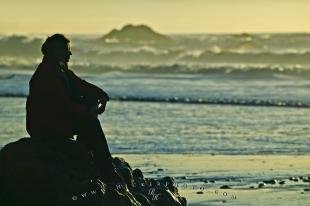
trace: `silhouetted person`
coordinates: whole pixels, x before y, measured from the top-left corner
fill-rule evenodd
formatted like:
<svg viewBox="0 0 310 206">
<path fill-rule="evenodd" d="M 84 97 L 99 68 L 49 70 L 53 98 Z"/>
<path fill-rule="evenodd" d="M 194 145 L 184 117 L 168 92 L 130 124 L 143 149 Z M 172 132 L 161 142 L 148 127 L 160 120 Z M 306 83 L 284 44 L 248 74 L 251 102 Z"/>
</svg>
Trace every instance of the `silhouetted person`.
<svg viewBox="0 0 310 206">
<path fill-rule="evenodd" d="M 26 125 L 27 131 L 32 138 L 45 139 L 45 138 L 52 139 L 58 138 L 59 139 L 73 138 L 77 134 L 77 141 L 82 142 L 87 148 L 93 152 L 96 165 L 103 181 L 107 183 L 118 182 L 123 181 L 114 170 L 112 164 L 112 157 L 109 150 L 106 139 L 97 116 L 105 111 L 106 102 L 110 100 L 108 94 L 98 87 L 81 79 L 68 69 L 68 64 L 71 54 L 69 41 L 63 34 L 54 34 L 43 43 L 41 50 L 44 56 L 42 61 L 38 66 L 29 83 L 29 94 L 26 105 Z M 100 102 L 102 107 L 97 107 Z"/>
</svg>

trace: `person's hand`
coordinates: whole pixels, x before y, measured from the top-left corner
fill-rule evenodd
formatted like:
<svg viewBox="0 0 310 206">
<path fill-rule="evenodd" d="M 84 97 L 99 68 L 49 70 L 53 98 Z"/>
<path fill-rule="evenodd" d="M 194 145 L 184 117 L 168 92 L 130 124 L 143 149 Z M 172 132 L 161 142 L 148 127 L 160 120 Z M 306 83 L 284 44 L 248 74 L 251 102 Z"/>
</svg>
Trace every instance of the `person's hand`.
<svg viewBox="0 0 310 206">
<path fill-rule="evenodd" d="M 110 100 L 110 97 L 109 96 L 105 91 L 104 94 L 99 100 L 100 103 L 106 102 Z"/>
<path fill-rule="evenodd" d="M 105 111 L 106 105 L 107 102 L 105 100 L 104 102 L 100 102 L 100 104 L 98 108 L 97 109 L 97 114 L 101 114 Z"/>
<path fill-rule="evenodd" d="M 97 110 L 98 114 L 102 114 L 105 110 L 106 106 L 108 100 L 109 102 L 109 98 L 108 94 L 104 93 L 107 95 L 105 95 L 101 98 L 99 100 L 99 106 Z"/>
</svg>

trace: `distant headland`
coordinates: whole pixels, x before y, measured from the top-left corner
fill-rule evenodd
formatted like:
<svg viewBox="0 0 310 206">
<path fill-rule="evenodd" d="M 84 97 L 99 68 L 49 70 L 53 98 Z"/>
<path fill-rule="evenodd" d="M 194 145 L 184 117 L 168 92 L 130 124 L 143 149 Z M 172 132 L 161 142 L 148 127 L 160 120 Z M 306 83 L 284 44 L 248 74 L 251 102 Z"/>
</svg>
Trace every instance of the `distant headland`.
<svg viewBox="0 0 310 206">
<path fill-rule="evenodd" d="M 128 24 L 124 26 L 119 30 L 115 29 L 114 29 L 105 35 L 104 35 L 98 40 L 108 43 L 147 43 L 151 44 L 158 43 L 172 43 L 173 39 L 165 35 L 156 32 L 151 28 L 148 26 L 142 24 L 140 25 L 136 25 Z"/>
</svg>

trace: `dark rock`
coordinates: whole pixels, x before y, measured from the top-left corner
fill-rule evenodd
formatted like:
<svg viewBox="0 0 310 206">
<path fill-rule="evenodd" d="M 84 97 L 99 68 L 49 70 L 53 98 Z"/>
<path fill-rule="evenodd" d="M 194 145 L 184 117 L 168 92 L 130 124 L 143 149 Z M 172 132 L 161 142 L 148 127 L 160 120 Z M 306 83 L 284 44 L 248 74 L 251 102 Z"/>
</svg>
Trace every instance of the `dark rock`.
<svg viewBox="0 0 310 206">
<path fill-rule="evenodd" d="M 305 177 L 301 180 L 304 182 L 306 182 L 310 183 L 310 178 L 309 177 Z"/>
<path fill-rule="evenodd" d="M 266 184 L 264 183 L 259 183 L 258 188 L 262 188 L 266 186 Z"/>
<path fill-rule="evenodd" d="M 215 180 L 209 180 L 210 183 L 215 183 Z"/>
<path fill-rule="evenodd" d="M 171 191 L 175 193 L 179 192 L 178 191 L 176 186 L 175 188 L 175 182 L 173 178 L 168 176 L 167 176 L 159 180 L 158 181 L 159 185 L 166 187 Z"/>
<path fill-rule="evenodd" d="M 285 181 L 283 180 L 281 181 L 279 181 L 280 186 L 281 185 L 285 184 Z"/>
<path fill-rule="evenodd" d="M 141 170 L 137 169 L 133 171 L 129 164 L 122 158 L 117 157 L 113 158 L 113 164 L 116 170 L 122 177 L 126 183 L 125 185 L 114 185 L 106 184 L 99 179 L 94 163 L 92 155 L 81 145 L 72 140 L 36 140 L 29 138 L 24 138 L 7 145 L 0 151 L 0 204 L 3 205 L 60 206 L 136 206 L 183 206 L 187 205 L 186 199 L 180 196 L 177 189 L 174 185 L 174 180 L 170 177 L 165 177 L 158 180 L 144 178 Z M 166 181 L 168 184 L 161 184 Z"/>
<path fill-rule="evenodd" d="M 174 43 L 174 40 L 169 37 L 165 35 L 160 34 L 156 32 L 151 28 L 145 25 L 133 25 L 129 24 L 127 25 L 126 25 L 122 28 L 120 30 L 114 29 L 107 34 L 100 38 L 99 41 L 109 42 L 109 40 L 117 40 L 117 42 L 126 43 L 137 43 L 152 44 L 156 43 L 163 44 L 169 44 Z"/>
<path fill-rule="evenodd" d="M 298 178 L 294 177 L 290 177 L 289 180 L 293 181 L 298 182 Z"/>
<path fill-rule="evenodd" d="M 80 155 L 83 153 L 87 154 L 87 151 L 70 141 L 47 141 L 41 141 L 25 138 L 7 145 L 0 151 L 0 178 L 2 181 L 5 195 L 0 198 L 4 198 L 4 202 L 9 203 L 8 205 L 72 205 L 76 202 L 81 202 L 86 203 L 85 201 L 89 199 L 84 194 L 90 192 L 90 190 L 85 191 L 84 188 L 88 188 L 92 190 L 96 188 L 100 190 L 95 192 L 99 196 L 95 199 L 102 203 L 106 190 L 105 185 L 99 183 L 94 167 L 91 163 L 92 161 L 89 155 Z M 93 202 L 92 198 L 90 201 Z"/>
<path fill-rule="evenodd" d="M 126 162 L 123 158 L 115 157 L 113 160 L 113 162 L 114 166 L 118 169 L 127 168 L 131 170 L 132 172 L 132 169 L 130 165 L 128 165 L 130 164 Z"/>
<path fill-rule="evenodd" d="M 222 189 L 231 189 L 231 187 L 227 185 L 223 185 L 219 188 Z"/>
<path fill-rule="evenodd" d="M 274 179 L 270 180 L 268 180 L 262 181 L 266 184 L 276 184 L 278 182 Z"/>
<path fill-rule="evenodd" d="M 139 169 L 134 169 L 133 172 L 133 177 L 136 178 L 142 178 L 143 180 L 144 177 L 142 171 Z"/>
<path fill-rule="evenodd" d="M 123 158 L 115 157 L 114 159 L 113 157 L 113 162 L 115 169 L 117 172 L 117 173 L 121 175 L 125 181 L 128 187 L 132 187 L 134 183 L 133 172 L 131 167 L 130 166 Z"/>
<path fill-rule="evenodd" d="M 203 191 L 197 191 L 196 194 L 203 194 Z"/>
<path fill-rule="evenodd" d="M 310 179 L 303 179 L 303 182 L 307 182 L 310 183 Z"/>
</svg>

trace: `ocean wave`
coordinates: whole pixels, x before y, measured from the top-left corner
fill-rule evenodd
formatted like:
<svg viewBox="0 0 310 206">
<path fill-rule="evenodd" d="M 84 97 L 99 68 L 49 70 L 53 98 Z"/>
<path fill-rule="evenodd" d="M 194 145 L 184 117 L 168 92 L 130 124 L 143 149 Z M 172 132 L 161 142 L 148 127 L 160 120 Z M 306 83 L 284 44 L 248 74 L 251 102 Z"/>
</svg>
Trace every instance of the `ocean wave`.
<svg viewBox="0 0 310 206">
<path fill-rule="evenodd" d="M 299 52 L 301 53 L 291 52 L 274 53 L 268 52 L 250 52 L 246 53 L 227 51 L 220 51 L 216 52 L 212 51 L 205 51 L 198 55 L 192 54 L 187 54 L 181 57 L 178 61 L 183 62 L 194 62 L 215 63 L 219 62 L 232 63 L 243 63 L 278 64 L 303 64 L 310 65 L 310 51 Z"/>
<path fill-rule="evenodd" d="M 19 35 L 14 35 L 10 36 L 2 36 L 0 39 L 0 56 L 15 57 L 32 58 L 36 58 L 40 56 L 40 49 L 43 39 L 35 37 L 32 38 L 27 36 Z"/>
<path fill-rule="evenodd" d="M 112 64 L 114 63 L 106 64 L 91 63 L 87 61 L 74 61 L 70 64 L 70 68 L 75 71 L 92 74 L 93 73 L 120 72 L 154 73 L 159 73 L 198 74 L 239 74 L 244 75 L 250 78 L 259 75 L 267 76 L 269 74 L 271 78 L 274 74 L 300 75 L 310 75 L 310 65 L 292 64 L 268 64 L 246 63 L 212 63 L 182 62 L 178 63 L 156 64 Z M 0 57 L 0 69 L 7 71 L 15 71 L 24 70 L 33 71 L 39 65 L 39 60 L 29 61 L 1 61 Z"/>
<path fill-rule="evenodd" d="M 164 98 L 152 97 L 141 97 L 127 96 L 123 96 L 121 97 L 115 97 L 111 99 L 113 100 L 124 101 L 131 101 L 152 102 L 158 102 L 177 103 L 198 104 L 208 104 L 229 105 L 234 105 L 255 106 L 268 106 L 289 107 L 300 107 L 309 108 L 310 106 L 310 102 L 292 101 L 287 101 L 268 99 L 240 99 L 218 98 L 211 99 L 193 98 L 183 98 L 173 97 L 169 98 L 163 97 Z"/>
<path fill-rule="evenodd" d="M 75 69 L 87 72 L 108 72 L 112 71 L 133 72 L 157 72 L 161 73 L 165 72 L 180 73 L 258 73 L 262 74 L 269 73 L 289 73 L 293 74 L 306 73 L 310 70 L 310 34 L 251 34 L 244 33 L 240 34 L 226 34 L 218 35 L 212 34 L 172 36 L 178 43 L 172 46 L 133 45 L 119 44 L 115 46 L 109 45 L 101 45 L 94 39 L 83 37 L 73 39 L 73 55 L 71 59 L 73 69 Z M 45 37 L 32 36 L 11 35 L 13 36 L 0 36 L 0 68 L 34 70 L 42 57 L 40 53 L 40 47 Z"/>
<path fill-rule="evenodd" d="M 294 65 L 280 65 L 250 64 L 231 64 L 225 63 L 219 64 L 215 63 L 205 64 L 189 64 L 185 63 L 181 64 L 153 65 L 146 64 L 130 65 L 120 66 L 122 65 L 110 65 L 90 64 L 86 64 L 82 63 L 80 64 L 73 64 L 72 66 L 75 70 L 91 72 L 110 72 L 117 71 L 124 72 L 159 73 L 170 73 L 205 74 L 240 74 L 245 75 L 249 77 L 253 76 L 253 74 L 258 75 L 263 75 L 263 76 L 276 74 L 301 75 L 306 75 L 310 74 L 310 66 Z"/>
<path fill-rule="evenodd" d="M 84 50 L 83 55 L 90 55 L 107 56 L 124 55 L 128 54 L 128 55 L 132 54 L 141 55 L 145 54 L 162 55 L 181 54 L 179 55 L 191 54 L 197 56 L 209 54 L 220 55 L 261 55 L 277 56 L 286 55 L 292 55 L 301 56 L 306 55 L 306 56 L 310 54 L 310 48 L 295 49 L 297 48 L 284 48 L 276 50 L 265 48 L 258 48 L 242 47 L 242 46 L 235 48 L 227 48 L 215 44 L 211 46 L 206 48 L 194 49 L 189 49 L 185 47 L 159 48 L 149 47 L 144 46 L 133 48 L 121 48 L 106 50 L 108 49 L 99 50 L 101 49 L 93 50 Z"/>
<path fill-rule="evenodd" d="M 282 65 L 291 64 L 310 65 L 310 34 L 249 34 L 245 33 L 243 34 L 211 35 L 195 35 L 171 36 L 177 43 L 173 45 L 162 46 L 140 44 L 134 45 L 121 44 L 113 45 L 105 45 L 100 44 L 94 39 L 83 37 L 73 39 L 72 49 L 73 51 L 72 61 L 76 63 L 81 62 L 88 62 L 92 64 L 111 64 L 115 65 L 140 64 L 165 64 L 208 63 L 247 64 L 277 64 Z M 0 36 L 0 64 L 11 65 L 16 65 L 23 64 L 24 66 L 38 61 L 42 56 L 40 50 L 44 37 L 15 35 L 10 36 Z"/>
<path fill-rule="evenodd" d="M 11 79 L 15 77 L 15 74 L 3 74 L 1 75 L 0 76 L 0 80 L 6 80 Z"/>
<path fill-rule="evenodd" d="M 280 65 L 284 67 L 290 67 L 290 65 L 299 65 L 303 67 L 310 67 L 310 52 L 308 51 L 301 52 L 289 51 L 281 53 L 258 52 L 246 53 L 223 51 L 209 51 L 197 50 L 193 51 L 167 50 L 160 52 L 155 52 L 144 50 L 139 50 L 135 51 L 117 51 L 101 53 L 98 51 L 90 51 L 84 54 L 75 54 L 70 61 L 74 64 L 103 65 L 113 65 L 123 67 L 127 67 L 133 65 L 147 65 L 156 67 L 159 65 L 184 65 L 203 64 L 205 68 L 216 64 L 219 65 L 231 66 L 240 65 L 248 66 L 253 69 L 253 65 L 263 65 L 267 66 L 276 65 Z M 42 57 L 36 57 L 34 56 L 30 58 L 25 56 L 16 57 L 8 56 L 0 56 L 0 66 L 5 67 L 11 66 L 13 67 L 34 65 L 39 63 Z"/>
<path fill-rule="evenodd" d="M 183 98 L 175 97 L 156 97 L 148 96 L 150 97 L 140 96 L 111 96 L 111 100 L 118 101 L 142 102 L 157 103 L 168 103 L 191 104 L 214 105 L 225 105 L 248 106 L 262 106 L 285 107 L 306 108 L 310 108 L 310 102 L 280 100 L 274 99 L 248 99 L 226 98 L 210 98 L 206 99 L 200 98 L 187 98 L 181 97 Z M 27 94 L 21 93 L 0 93 L 0 97 L 20 97 L 22 98 L 27 97 Z"/>
</svg>

